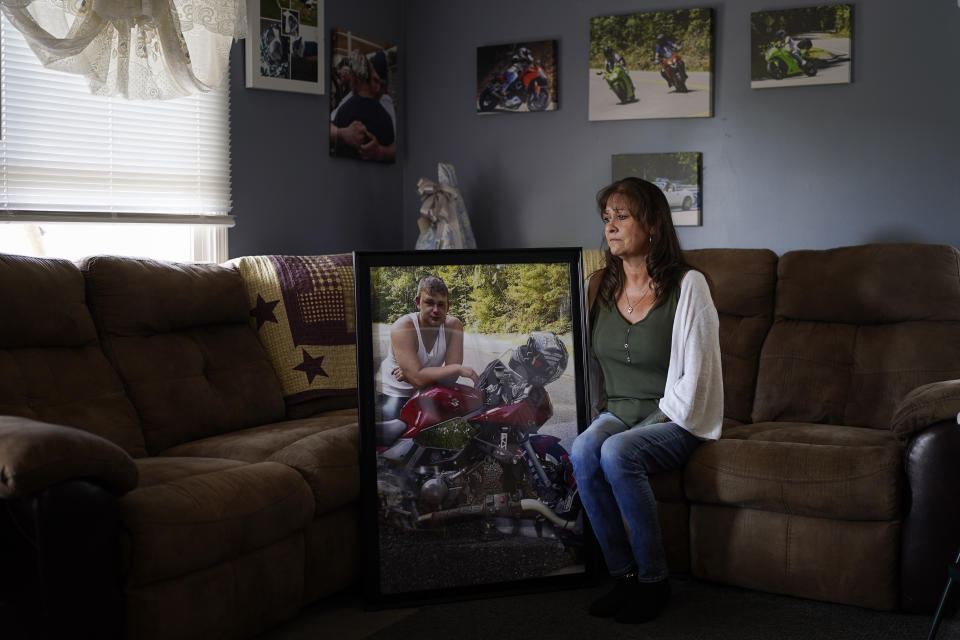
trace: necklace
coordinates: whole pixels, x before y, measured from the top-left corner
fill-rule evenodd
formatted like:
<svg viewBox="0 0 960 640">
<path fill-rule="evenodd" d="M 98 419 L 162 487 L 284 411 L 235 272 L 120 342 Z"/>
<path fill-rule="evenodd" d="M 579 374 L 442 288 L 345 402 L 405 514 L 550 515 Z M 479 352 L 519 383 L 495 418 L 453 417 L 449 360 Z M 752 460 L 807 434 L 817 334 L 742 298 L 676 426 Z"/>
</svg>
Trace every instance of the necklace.
<svg viewBox="0 0 960 640">
<path fill-rule="evenodd" d="M 630 299 L 626 292 L 626 288 L 624 288 L 624 296 L 627 302 L 627 308 L 626 310 L 628 315 L 632 314 L 636 306 L 640 304 L 647 296 L 650 291 L 649 283 L 645 288 L 643 295 L 635 302 L 631 303 Z"/>
</svg>

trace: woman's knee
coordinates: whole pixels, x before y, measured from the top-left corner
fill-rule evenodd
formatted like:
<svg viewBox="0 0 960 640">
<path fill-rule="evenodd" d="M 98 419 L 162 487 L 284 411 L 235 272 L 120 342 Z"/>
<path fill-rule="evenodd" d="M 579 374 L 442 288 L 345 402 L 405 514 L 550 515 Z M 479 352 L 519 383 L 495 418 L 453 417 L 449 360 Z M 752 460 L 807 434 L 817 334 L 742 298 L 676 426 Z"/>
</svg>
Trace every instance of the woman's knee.
<svg viewBox="0 0 960 640">
<path fill-rule="evenodd" d="M 591 434 L 588 430 L 578 435 L 574 440 L 571 446 L 570 459 L 575 471 L 581 469 L 592 460 L 597 460 L 599 457 L 600 446 L 603 440 L 597 441 L 595 434 Z"/>
<path fill-rule="evenodd" d="M 600 464 L 606 473 L 621 471 L 631 463 L 630 448 L 627 444 L 625 438 L 620 438 L 615 436 L 607 439 L 603 444 L 600 450 Z"/>
</svg>

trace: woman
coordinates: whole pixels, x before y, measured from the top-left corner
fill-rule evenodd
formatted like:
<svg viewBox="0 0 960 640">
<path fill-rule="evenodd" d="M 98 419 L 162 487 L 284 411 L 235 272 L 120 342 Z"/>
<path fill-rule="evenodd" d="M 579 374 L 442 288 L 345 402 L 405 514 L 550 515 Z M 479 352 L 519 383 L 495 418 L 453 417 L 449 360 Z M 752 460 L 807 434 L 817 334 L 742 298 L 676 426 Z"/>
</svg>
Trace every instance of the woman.
<svg viewBox="0 0 960 640">
<path fill-rule="evenodd" d="M 659 187 L 632 176 L 616 182 L 600 192 L 598 202 L 607 242 L 606 267 L 591 276 L 588 288 L 592 354 L 602 373 L 601 412 L 573 444 L 571 456 L 580 496 L 615 583 L 613 590 L 590 605 L 590 614 L 623 622 L 642 622 L 654 619 L 670 599 L 668 573 L 655 502 L 647 475 L 681 468 L 702 441 L 720 438 L 723 406 L 719 342 L 719 323 L 706 278 L 683 260 L 668 204 Z"/>
</svg>

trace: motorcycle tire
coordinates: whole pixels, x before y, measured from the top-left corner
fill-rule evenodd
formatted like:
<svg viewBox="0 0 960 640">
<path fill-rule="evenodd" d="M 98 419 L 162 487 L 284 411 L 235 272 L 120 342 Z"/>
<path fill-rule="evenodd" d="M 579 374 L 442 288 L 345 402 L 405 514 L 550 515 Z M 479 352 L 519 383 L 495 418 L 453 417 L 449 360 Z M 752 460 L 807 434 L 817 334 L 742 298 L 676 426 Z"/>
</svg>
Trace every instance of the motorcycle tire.
<svg viewBox="0 0 960 640">
<path fill-rule="evenodd" d="M 803 70 L 805 74 L 809 77 L 814 77 L 817 73 L 817 68 L 811 60 L 808 60 L 806 64 L 804 65 Z"/>
<path fill-rule="evenodd" d="M 478 101 L 478 106 L 480 111 L 485 112 L 493 111 L 498 104 L 499 100 L 496 95 L 494 95 L 491 89 L 487 88 L 482 92 Z"/>
<path fill-rule="evenodd" d="M 676 85 L 677 89 L 676 88 L 677 93 L 684 93 L 688 92 L 688 90 L 685 82 L 686 78 L 682 76 L 677 79 Z"/>
<path fill-rule="evenodd" d="M 768 63 L 767 68 L 768 73 L 776 80 L 780 80 L 786 77 L 787 71 L 786 63 L 782 60 L 778 59 L 773 59 Z"/>
<path fill-rule="evenodd" d="M 531 92 L 527 99 L 528 109 L 531 111 L 543 111 L 549 106 L 551 98 L 549 90 L 542 86 L 538 92 Z"/>
<path fill-rule="evenodd" d="M 619 80 L 613 84 L 613 89 L 620 103 L 626 102 L 627 98 L 627 92 L 626 88 L 621 80 Z"/>
</svg>

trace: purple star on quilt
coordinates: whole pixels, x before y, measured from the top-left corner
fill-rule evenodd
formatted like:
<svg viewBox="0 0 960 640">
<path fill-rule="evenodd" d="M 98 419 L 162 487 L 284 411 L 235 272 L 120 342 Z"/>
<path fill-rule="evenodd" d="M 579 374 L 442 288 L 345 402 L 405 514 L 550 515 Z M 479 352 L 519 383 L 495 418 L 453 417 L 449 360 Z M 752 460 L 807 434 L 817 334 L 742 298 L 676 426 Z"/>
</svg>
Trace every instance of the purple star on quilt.
<svg viewBox="0 0 960 640">
<path fill-rule="evenodd" d="M 303 362 L 292 368 L 305 372 L 308 378 L 308 383 L 312 383 L 314 377 L 320 375 L 326 377 L 330 377 L 321 367 L 324 356 L 314 358 L 307 353 L 305 349 L 302 349 L 303 358 Z"/>
<path fill-rule="evenodd" d="M 274 313 L 274 309 L 280 300 L 268 302 L 263 299 L 258 292 L 256 306 L 250 312 L 250 316 L 256 318 L 258 331 L 266 321 L 278 323 Z"/>
</svg>

